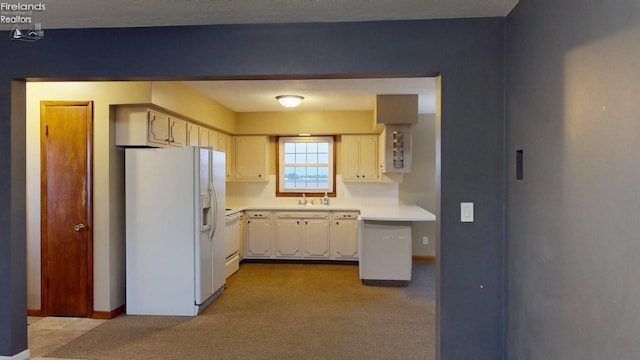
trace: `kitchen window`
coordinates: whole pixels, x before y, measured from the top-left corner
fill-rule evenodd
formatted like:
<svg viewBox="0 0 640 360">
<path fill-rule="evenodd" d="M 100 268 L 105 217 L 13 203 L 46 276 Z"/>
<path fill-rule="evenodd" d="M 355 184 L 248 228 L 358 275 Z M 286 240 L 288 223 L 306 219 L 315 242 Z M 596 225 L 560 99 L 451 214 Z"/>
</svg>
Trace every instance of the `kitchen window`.
<svg viewBox="0 0 640 360">
<path fill-rule="evenodd" d="M 303 193 L 308 194 L 328 194 L 335 195 L 335 161 L 334 140 L 333 136 L 300 136 L 298 137 L 279 137 L 278 152 L 278 181 L 277 196 L 299 196 Z"/>
</svg>

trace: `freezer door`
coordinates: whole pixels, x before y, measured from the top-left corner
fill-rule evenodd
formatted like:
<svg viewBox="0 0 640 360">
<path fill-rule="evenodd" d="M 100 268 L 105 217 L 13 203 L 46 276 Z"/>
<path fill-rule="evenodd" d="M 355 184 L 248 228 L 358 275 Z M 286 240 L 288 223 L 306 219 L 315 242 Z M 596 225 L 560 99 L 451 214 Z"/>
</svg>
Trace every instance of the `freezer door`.
<svg viewBox="0 0 640 360">
<path fill-rule="evenodd" d="M 214 225 L 214 207 L 211 183 L 211 150 L 208 149 L 198 148 L 196 158 L 196 167 L 199 173 L 196 177 L 200 183 L 195 185 L 199 204 L 197 211 L 199 212 L 198 220 L 200 223 L 195 225 L 200 230 L 195 253 L 196 260 L 195 265 L 196 284 L 195 301 L 197 305 L 201 304 L 209 298 L 213 293 L 213 257 L 212 259 L 213 247 L 212 236 Z"/>
</svg>

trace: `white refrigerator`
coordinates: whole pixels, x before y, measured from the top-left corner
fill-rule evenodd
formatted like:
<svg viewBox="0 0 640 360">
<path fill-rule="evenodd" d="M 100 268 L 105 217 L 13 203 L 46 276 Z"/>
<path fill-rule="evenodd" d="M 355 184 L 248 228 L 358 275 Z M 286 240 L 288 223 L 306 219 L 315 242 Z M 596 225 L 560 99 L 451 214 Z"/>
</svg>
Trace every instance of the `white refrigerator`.
<svg viewBox="0 0 640 360">
<path fill-rule="evenodd" d="M 126 252 L 126 313 L 136 315 L 158 315 L 195 316 L 223 292 L 225 281 L 225 154 L 205 148 L 187 147 L 183 148 L 129 148 L 125 150 Z"/>
</svg>

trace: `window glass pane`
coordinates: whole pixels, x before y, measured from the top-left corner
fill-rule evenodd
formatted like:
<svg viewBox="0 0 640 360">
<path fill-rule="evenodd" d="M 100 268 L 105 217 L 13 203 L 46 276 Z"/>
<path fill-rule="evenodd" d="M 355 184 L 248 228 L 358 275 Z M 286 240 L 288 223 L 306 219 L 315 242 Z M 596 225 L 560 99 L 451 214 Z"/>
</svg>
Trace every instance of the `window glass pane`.
<svg viewBox="0 0 640 360">
<path fill-rule="evenodd" d="M 302 180 L 304 181 L 304 179 L 306 176 L 306 168 L 302 167 L 296 167 L 295 170 L 295 174 L 299 181 Z"/>
<path fill-rule="evenodd" d="M 286 142 L 284 144 L 285 148 L 284 152 L 287 153 L 294 153 L 295 151 L 295 145 L 294 143 Z"/>
<path fill-rule="evenodd" d="M 307 152 L 310 153 L 317 153 L 318 151 L 318 143 L 307 143 Z"/>
<path fill-rule="evenodd" d="M 317 163 L 321 163 L 326 164 L 324 163 L 329 163 L 329 158 L 328 154 L 319 154 L 318 156 Z"/>
<path fill-rule="evenodd" d="M 295 152 L 298 153 L 305 153 L 306 151 L 306 143 L 295 143 Z"/>
<path fill-rule="evenodd" d="M 303 164 L 307 163 L 307 158 L 306 154 L 302 153 L 304 154 L 296 154 L 295 157 L 296 158 L 295 161 L 296 164 Z"/>
<path fill-rule="evenodd" d="M 285 167 L 284 172 L 284 185 L 285 189 L 290 189 L 295 187 L 297 177 L 295 173 L 295 168 L 291 167 Z"/>
<path fill-rule="evenodd" d="M 317 154 L 308 154 L 307 157 L 307 163 L 318 163 L 318 158 Z"/>
<path fill-rule="evenodd" d="M 295 163 L 295 155 L 293 154 L 285 154 L 284 159 L 285 164 L 288 164 Z"/>
<path fill-rule="evenodd" d="M 327 142 L 323 142 L 318 144 L 318 152 L 324 153 L 328 153 L 329 151 L 329 143 Z"/>
</svg>

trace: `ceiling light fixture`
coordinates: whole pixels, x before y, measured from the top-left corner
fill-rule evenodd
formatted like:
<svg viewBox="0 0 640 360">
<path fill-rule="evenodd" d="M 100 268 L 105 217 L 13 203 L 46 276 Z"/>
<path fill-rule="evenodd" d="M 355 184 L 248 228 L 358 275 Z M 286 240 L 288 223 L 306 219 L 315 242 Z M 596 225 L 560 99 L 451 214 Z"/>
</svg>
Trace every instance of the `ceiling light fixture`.
<svg viewBox="0 0 640 360">
<path fill-rule="evenodd" d="M 304 97 L 297 95 L 278 95 L 280 96 L 276 96 L 276 98 L 282 106 L 290 108 L 297 107 L 301 103 L 304 98 Z"/>
</svg>

